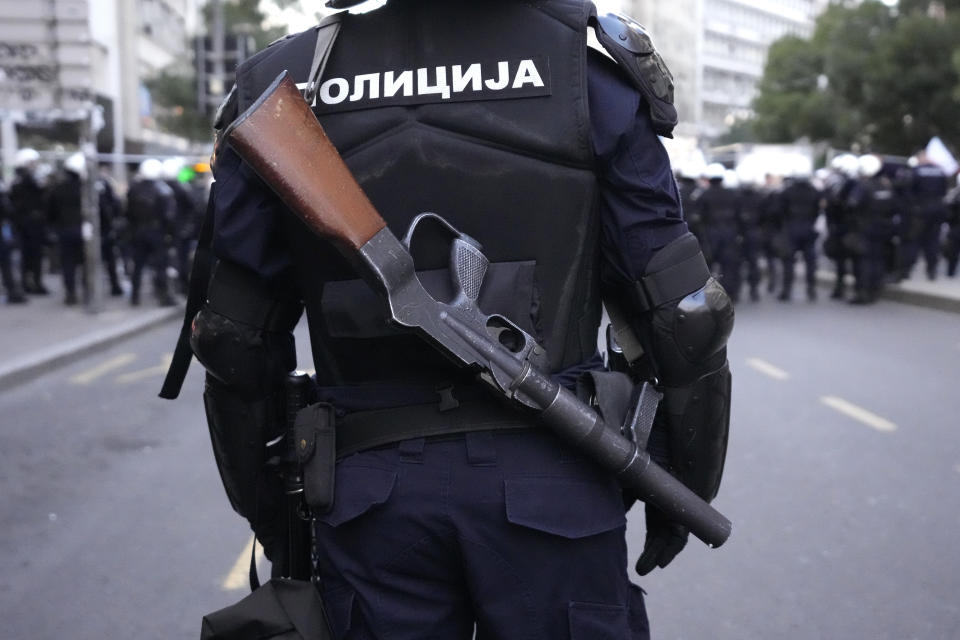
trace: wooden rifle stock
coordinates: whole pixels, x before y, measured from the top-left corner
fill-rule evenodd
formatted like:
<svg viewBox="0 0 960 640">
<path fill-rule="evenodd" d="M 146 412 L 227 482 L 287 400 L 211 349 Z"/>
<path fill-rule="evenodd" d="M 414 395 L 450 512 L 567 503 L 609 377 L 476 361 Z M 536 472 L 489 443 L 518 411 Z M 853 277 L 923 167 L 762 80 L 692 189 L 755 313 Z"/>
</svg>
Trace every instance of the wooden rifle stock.
<svg viewBox="0 0 960 640">
<path fill-rule="evenodd" d="M 349 170 L 289 75 L 284 70 L 264 92 L 258 100 L 236 119 L 224 133 L 224 137 L 237 153 L 277 194 L 280 198 L 311 230 L 343 247 L 356 251 L 386 225 Z"/>
</svg>

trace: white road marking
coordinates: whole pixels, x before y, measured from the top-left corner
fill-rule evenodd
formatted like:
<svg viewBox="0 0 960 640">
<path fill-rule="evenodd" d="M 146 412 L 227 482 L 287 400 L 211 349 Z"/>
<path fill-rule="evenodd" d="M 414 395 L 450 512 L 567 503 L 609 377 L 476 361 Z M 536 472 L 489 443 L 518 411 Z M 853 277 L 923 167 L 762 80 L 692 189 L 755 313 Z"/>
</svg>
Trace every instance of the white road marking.
<svg viewBox="0 0 960 640">
<path fill-rule="evenodd" d="M 785 371 L 759 358 L 749 358 L 746 362 L 752 368 L 772 378 L 780 380 L 784 380 L 789 378 L 789 374 Z"/>
<path fill-rule="evenodd" d="M 960 473 L 960 464 L 956 464 L 954 467 L 954 470 L 958 473 Z"/>
<path fill-rule="evenodd" d="M 897 430 L 897 425 L 865 409 L 836 396 L 822 396 L 820 400 L 824 404 L 847 416 L 867 425 L 872 428 L 882 432 L 891 432 Z"/>
<path fill-rule="evenodd" d="M 133 361 L 137 356 L 132 353 L 124 353 L 108 360 L 91 369 L 76 375 L 69 379 L 72 384 L 85 385 L 113 370 L 123 367 Z"/>
<path fill-rule="evenodd" d="M 164 354 L 161 364 L 156 366 L 141 370 L 127 373 L 116 377 L 116 382 L 122 384 L 129 384 L 146 378 L 165 375 L 172 359 L 172 353 Z"/>
<path fill-rule="evenodd" d="M 249 568 L 252 549 L 256 537 L 252 534 L 250 538 L 228 574 L 222 583 L 222 589 L 227 590 L 237 590 L 249 586 Z M 257 564 L 263 556 L 263 549 L 259 541 L 256 541 L 257 551 L 256 549 Z"/>
</svg>

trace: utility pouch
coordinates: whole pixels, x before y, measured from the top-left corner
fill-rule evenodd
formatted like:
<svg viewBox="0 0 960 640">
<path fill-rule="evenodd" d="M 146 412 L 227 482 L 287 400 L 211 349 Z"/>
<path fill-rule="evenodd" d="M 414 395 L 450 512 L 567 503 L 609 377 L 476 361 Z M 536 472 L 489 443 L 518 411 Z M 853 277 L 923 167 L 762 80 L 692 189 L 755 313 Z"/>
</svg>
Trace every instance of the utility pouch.
<svg viewBox="0 0 960 640">
<path fill-rule="evenodd" d="M 577 395 L 596 410 L 610 427 L 619 427 L 625 423 L 630 407 L 631 399 L 633 395 L 634 383 L 627 374 L 616 371 L 608 371 L 595 370 L 584 372 L 577 381 Z"/>
<path fill-rule="evenodd" d="M 323 514 L 333 506 L 336 456 L 335 425 L 335 415 L 333 406 L 327 403 L 315 403 L 307 406 L 298 411 L 294 424 L 295 449 L 303 480 L 304 500 L 315 514 Z"/>
</svg>

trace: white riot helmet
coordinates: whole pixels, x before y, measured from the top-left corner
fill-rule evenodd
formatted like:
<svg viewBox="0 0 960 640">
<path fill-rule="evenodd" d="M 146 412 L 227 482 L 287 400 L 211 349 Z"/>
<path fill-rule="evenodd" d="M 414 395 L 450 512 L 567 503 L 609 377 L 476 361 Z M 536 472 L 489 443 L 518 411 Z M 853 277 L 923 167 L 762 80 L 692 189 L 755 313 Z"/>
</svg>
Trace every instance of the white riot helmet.
<svg viewBox="0 0 960 640">
<path fill-rule="evenodd" d="M 836 158 L 837 165 L 839 171 L 849 178 L 856 178 L 859 172 L 859 161 L 856 155 L 845 153 L 847 154 L 842 154 Z"/>
<path fill-rule="evenodd" d="M 724 171 L 722 184 L 725 189 L 737 189 L 740 185 L 739 177 L 736 171 L 732 169 L 728 169 Z"/>
<path fill-rule="evenodd" d="M 159 180 L 163 175 L 163 163 L 159 160 L 154 158 L 150 158 L 143 161 L 139 166 L 138 173 L 141 178 L 145 180 Z"/>
<path fill-rule="evenodd" d="M 703 177 L 710 181 L 721 180 L 724 178 L 725 168 L 721 163 L 710 163 L 705 168 L 703 172 Z"/>
<path fill-rule="evenodd" d="M 22 148 L 15 153 L 14 166 L 18 168 L 25 167 L 35 164 L 39 161 L 40 157 L 38 152 L 34 149 L 30 148 Z"/>
<path fill-rule="evenodd" d="M 871 154 L 867 154 L 862 156 L 858 159 L 860 176 L 869 178 L 876 176 L 882 168 L 883 162 L 878 156 Z"/>
<path fill-rule="evenodd" d="M 176 157 L 171 157 L 163 161 L 162 166 L 162 171 L 163 179 L 168 180 L 176 180 L 184 166 L 184 163 L 183 159 Z"/>
<path fill-rule="evenodd" d="M 86 159 L 82 152 L 77 152 L 70 155 L 64 162 L 64 169 L 82 177 L 86 176 Z"/>
</svg>

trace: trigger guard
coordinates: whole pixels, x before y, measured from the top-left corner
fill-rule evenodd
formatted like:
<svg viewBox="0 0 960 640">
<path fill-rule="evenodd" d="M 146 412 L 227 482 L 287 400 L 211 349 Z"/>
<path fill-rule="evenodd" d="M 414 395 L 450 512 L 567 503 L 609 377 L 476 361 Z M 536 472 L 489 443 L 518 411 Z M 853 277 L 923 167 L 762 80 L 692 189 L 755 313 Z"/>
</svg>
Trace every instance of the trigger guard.
<svg viewBox="0 0 960 640">
<path fill-rule="evenodd" d="M 448 231 L 455 238 L 459 238 L 475 246 L 479 249 L 482 248 L 479 242 L 467 234 L 460 231 L 444 218 L 438 214 L 431 212 L 424 212 L 419 214 L 411 221 L 405 234 L 401 241 L 407 250 L 410 251 L 413 238 L 417 228 L 421 222 L 433 220 L 438 223 Z"/>
</svg>

